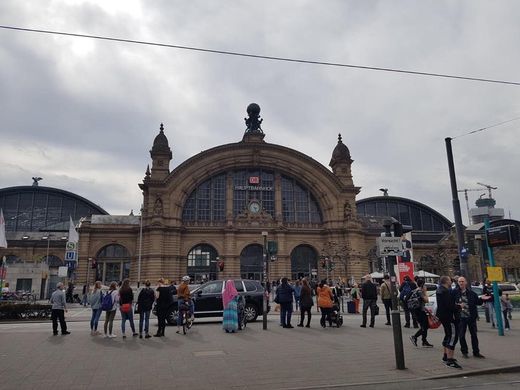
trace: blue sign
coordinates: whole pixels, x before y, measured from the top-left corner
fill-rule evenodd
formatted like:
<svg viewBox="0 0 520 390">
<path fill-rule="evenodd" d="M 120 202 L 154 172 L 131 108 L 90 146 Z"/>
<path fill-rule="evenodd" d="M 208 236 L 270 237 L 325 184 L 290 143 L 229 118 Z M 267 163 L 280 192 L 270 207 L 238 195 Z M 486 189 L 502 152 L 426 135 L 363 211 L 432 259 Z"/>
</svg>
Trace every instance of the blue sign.
<svg viewBox="0 0 520 390">
<path fill-rule="evenodd" d="M 75 261 L 67 261 L 66 263 L 68 268 L 70 269 L 68 270 L 72 270 L 76 269 L 76 266 L 77 262 Z"/>
<path fill-rule="evenodd" d="M 76 261 L 77 259 L 77 252 L 75 251 L 66 251 L 65 256 L 65 261 Z"/>
</svg>

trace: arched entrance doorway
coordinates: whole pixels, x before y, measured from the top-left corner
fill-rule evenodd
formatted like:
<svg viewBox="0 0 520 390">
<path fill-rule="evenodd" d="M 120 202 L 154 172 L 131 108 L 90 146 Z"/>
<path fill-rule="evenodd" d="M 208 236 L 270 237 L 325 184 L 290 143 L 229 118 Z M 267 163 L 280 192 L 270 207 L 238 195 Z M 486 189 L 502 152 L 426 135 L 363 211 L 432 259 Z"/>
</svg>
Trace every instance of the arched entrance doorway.
<svg viewBox="0 0 520 390">
<path fill-rule="evenodd" d="M 128 251 L 124 246 L 117 244 L 112 244 L 106 246 L 100 250 L 96 257 L 97 261 L 96 276 L 96 280 L 100 280 L 103 284 L 108 285 L 113 281 L 117 282 L 129 278 L 131 261 L 130 255 Z"/>
<path fill-rule="evenodd" d="M 244 248 L 241 253 L 240 258 L 240 268 L 241 278 L 245 279 L 258 280 L 262 280 L 263 268 L 263 247 L 258 244 L 251 244 Z"/>
<path fill-rule="evenodd" d="M 192 248 L 188 254 L 187 259 L 187 274 L 196 282 L 204 282 L 208 280 L 215 280 L 217 277 L 217 262 L 218 254 L 215 248 L 210 245 L 202 244 Z"/>
<path fill-rule="evenodd" d="M 318 255 L 315 249 L 308 245 L 300 245 L 295 247 L 291 253 L 291 276 L 293 280 L 299 279 L 305 277 L 312 279 L 317 277 L 312 273 L 317 271 L 318 259 Z"/>
</svg>

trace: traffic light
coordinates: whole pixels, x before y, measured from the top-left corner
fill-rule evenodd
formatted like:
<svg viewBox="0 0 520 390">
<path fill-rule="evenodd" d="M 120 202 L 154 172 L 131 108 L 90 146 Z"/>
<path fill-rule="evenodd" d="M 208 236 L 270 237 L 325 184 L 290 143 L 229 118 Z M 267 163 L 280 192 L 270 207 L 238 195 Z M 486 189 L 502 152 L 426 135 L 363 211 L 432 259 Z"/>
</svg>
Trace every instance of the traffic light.
<svg viewBox="0 0 520 390">
<path fill-rule="evenodd" d="M 218 262 L 219 271 L 221 272 L 224 271 L 225 264 L 224 261 L 223 262 L 222 260 Z"/>
<path fill-rule="evenodd" d="M 94 257 L 91 261 L 91 268 L 93 269 L 97 269 L 97 262 L 95 258 Z"/>
</svg>

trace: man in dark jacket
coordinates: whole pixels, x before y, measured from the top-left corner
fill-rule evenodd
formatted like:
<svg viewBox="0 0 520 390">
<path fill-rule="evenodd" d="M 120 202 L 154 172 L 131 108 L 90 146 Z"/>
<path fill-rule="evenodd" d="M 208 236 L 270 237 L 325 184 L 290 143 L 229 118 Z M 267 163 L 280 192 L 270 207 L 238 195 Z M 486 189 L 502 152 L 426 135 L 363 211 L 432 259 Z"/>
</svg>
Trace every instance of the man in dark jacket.
<svg viewBox="0 0 520 390">
<path fill-rule="evenodd" d="M 439 286 L 436 292 L 437 308 L 436 314 L 443 326 L 445 334 L 442 344 L 444 348 L 444 353 L 443 360 L 448 367 L 460 369 L 462 368 L 453 357 L 455 346 L 458 340 L 458 325 L 456 320 L 457 316 L 457 306 L 454 294 L 450 291 L 451 283 L 451 278 L 448 276 L 442 276 L 439 281 Z"/>
<path fill-rule="evenodd" d="M 363 322 L 360 326 L 364 328 L 366 327 L 367 317 L 367 311 L 370 306 L 371 318 L 369 326 L 373 328 L 375 323 L 375 314 L 377 303 L 377 287 L 372 281 L 371 277 L 367 274 L 366 280 L 361 287 L 360 293 L 363 300 L 363 305 L 362 314 Z"/>
<path fill-rule="evenodd" d="M 458 277 L 458 287 L 456 290 L 456 302 L 461 304 L 459 327 L 459 337 L 462 355 L 466 358 L 468 357 L 468 346 L 465 337 L 466 329 L 470 331 L 473 356 L 477 358 L 484 358 L 484 356 L 480 354 L 477 333 L 477 326 L 476 322 L 477 318 L 477 305 L 482 305 L 483 303 L 482 299 L 473 291 L 469 288 L 467 288 L 467 280 L 463 277 Z"/>
<path fill-rule="evenodd" d="M 293 299 L 294 291 L 292 287 L 288 282 L 288 278 L 282 278 L 280 286 L 277 288 L 275 302 L 280 304 L 281 316 L 281 324 L 283 328 L 294 328 L 291 324 L 291 319 L 293 307 Z"/>
</svg>

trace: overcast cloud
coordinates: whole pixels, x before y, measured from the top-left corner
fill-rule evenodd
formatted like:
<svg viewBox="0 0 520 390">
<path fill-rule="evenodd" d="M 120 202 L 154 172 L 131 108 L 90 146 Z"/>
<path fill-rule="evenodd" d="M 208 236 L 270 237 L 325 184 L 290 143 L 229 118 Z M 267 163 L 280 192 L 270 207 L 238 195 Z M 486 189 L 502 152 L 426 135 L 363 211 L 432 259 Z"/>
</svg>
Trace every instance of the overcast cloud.
<svg viewBox="0 0 520 390">
<path fill-rule="evenodd" d="M 261 105 L 266 141 L 298 149 L 327 166 L 339 132 L 352 153 L 354 183 L 362 188 L 359 199 L 382 194 L 377 189 L 387 187 L 391 195 L 410 198 L 429 205 L 453 220 L 444 138 L 520 116 L 520 87 L 359 70 L 259 60 L 163 48 L 4 30 L 0 29 L 0 187 L 32 184 L 31 176 L 43 176 L 42 185 L 64 189 L 88 198 L 113 214 L 127 214 L 141 204 L 140 183 L 150 159 L 149 151 L 162 121 L 174 155 L 171 169 L 202 150 L 242 139 L 246 106 L 253 101 Z M 278 56 L 519 81 L 520 2 L 516 1 L 279 1 L 100 1 L 46 1 L 4 0 L 0 2 L 0 25 L 63 31 Z M 452 141 L 459 188 L 478 188 L 476 181 L 499 187 L 493 194 L 500 206 L 519 220 L 518 183 L 520 121 Z M 481 192 L 470 192 L 472 203 Z M 462 193 L 463 221 L 467 223 Z"/>
</svg>

